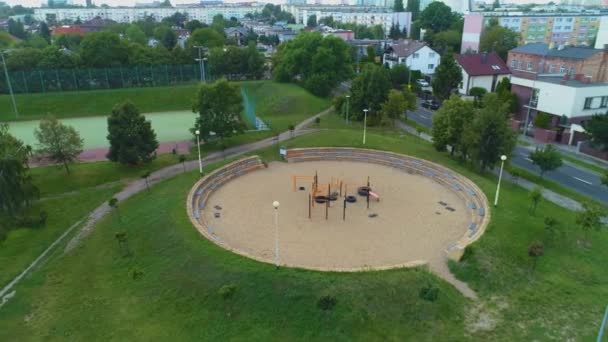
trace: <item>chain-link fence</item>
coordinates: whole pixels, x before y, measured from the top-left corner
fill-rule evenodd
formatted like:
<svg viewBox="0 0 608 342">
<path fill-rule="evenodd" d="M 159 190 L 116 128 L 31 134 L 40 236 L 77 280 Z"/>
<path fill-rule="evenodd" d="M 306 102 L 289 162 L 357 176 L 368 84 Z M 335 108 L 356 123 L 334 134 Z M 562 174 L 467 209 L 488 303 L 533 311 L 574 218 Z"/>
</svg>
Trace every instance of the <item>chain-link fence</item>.
<svg viewBox="0 0 608 342">
<path fill-rule="evenodd" d="M 165 65 L 143 66 L 127 66 L 106 68 L 72 69 L 38 70 L 16 71 L 9 72 L 9 77 L 14 93 L 39 93 L 63 91 L 74 91 L 108 89 L 142 87 L 166 86 L 198 81 L 201 81 L 201 71 L 199 63 L 190 65 Z M 0 94 L 8 94 L 9 91 L 6 78 L 2 72 L 0 79 Z M 210 80 L 209 66 L 205 64 L 205 79 Z"/>
</svg>

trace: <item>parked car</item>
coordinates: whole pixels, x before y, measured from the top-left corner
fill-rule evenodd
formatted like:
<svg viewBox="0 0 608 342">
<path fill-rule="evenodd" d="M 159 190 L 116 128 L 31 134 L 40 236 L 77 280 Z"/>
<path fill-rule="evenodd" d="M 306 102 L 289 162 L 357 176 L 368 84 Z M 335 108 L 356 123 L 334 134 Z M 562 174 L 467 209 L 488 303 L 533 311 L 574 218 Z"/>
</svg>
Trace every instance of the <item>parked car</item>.
<svg viewBox="0 0 608 342">
<path fill-rule="evenodd" d="M 416 82 L 419 86 L 423 88 L 428 87 L 430 86 L 428 82 L 424 79 L 417 79 Z"/>
<path fill-rule="evenodd" d="M 423 101 L 421 105 L 423 108 L 427 108 L 433 110 L 439 109 L 440 105 L 437 101 L 433 100 L 425 100 L 427 101 Z"/>
</svg>

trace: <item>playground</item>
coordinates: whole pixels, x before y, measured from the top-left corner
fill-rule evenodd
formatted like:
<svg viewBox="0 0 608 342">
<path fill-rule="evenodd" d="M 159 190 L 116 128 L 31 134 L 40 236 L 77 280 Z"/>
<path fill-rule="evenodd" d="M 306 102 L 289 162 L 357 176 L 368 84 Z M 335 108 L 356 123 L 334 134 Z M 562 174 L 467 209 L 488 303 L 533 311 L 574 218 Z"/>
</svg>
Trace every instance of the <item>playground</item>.
<svg viewBox="0 0 608 342">
<path fill-rule="evenodd" d="M 297 163 L 271 162 L 267 168 L 245 166 L 233 170 L 237 176 L 209 186 L 213 190 L 208 197 L 199 201 L 193 214 L 200 222 L 199 231 L 225 248 L 258 260 L 275 263 L 275 216 L 272 201 L 279 201 L 278 216 L 279 264 L 310 269 L 344 271 L 414 266 L 428 263 L 435 271 L 446 272 L 446 251 L 464 236 L 468 235 L 471 212 L 466 200 L 455 191 L 429 177 L 378 164 L 365 162 L 320 160 Z M 228 168 L 223 175 L 232 173 Z"/>
</svg>

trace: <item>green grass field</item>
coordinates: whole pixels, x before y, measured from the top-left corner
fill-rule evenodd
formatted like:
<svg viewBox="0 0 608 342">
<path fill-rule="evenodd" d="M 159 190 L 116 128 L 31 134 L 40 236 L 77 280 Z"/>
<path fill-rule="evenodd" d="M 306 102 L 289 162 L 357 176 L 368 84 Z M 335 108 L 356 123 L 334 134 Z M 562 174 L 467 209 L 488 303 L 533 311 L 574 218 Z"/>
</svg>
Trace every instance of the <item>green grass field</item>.
<svg viewBox="0 0 608 342">
<path fill-rule="evenodd" d="M 62 255 L 59 250 L 38 270 L 17 287 L 17 295 L 0 310 L 0 340 L 279 340 L 283 341 L 338 340 L 505 340 L 592 340 L 597 332 L 608 294 L 605 261 L 608 257 L 608 237 L 606 232 L 590 232 L 590 245 L 581 244 L 584 235 L 574 222 L 574 213 L 543 201 L 534 216 L 528 213 L 529 202 L 526 191 L 513 184 L 503 183 L 500 206 L 492 211 L 492 221 L 486 233 L 473 247 L 465 260 L 450 266 L 458 277 L 468 282 L 480 294 L 479 302 L 468 302 L 450 285 L 421 269 L 411 269 L 351 274 L 326 273 L 289 269 L 279 269 L 238 256 L 218 247 L 201 237 L 186 217 L 184 200 L 196 177 L 193 172 L 158 184 L 148 193 L 141 193 L 121 204 L 122 224 L 107 216 L 82 246 L 69 255 Z M 450 167 L 475 181 L 489 197 L 493 196 L 496 178 L 490 174 L 479 175 L 416 137 L 395 132 L 370 129 L 366 147 L 389 150 L 421 157 Z M 333 129 L 283 142 L 286 146 L 361 146 L 361 132 L 357 129 Z M 528 246 L 535 240 L 545 241 L 545 254 L 534 271 L 527 253 Z M 114 233 L 119 230 L 126 230 L 132 257 L 121 257 Z M 437 302 L 423 301 L 418 295 L 420 289 L 429 283 L 440 288 Z M 551 238 L 545 235 L 542 222 L 545 216 L 553 216 L 560 222 L 558 233 Z M 335 296 L 337 303 L 333 310 L 323 311 L 317 307 L 318 298 L 325 295 Z M 278 159 L 277 145 L 258 152 L 267 161 Z M 225 299 L 219 294 L 221 288 L 233 284 L 236 289 L 232 297 Z M 129 274 L 134 268 L 144 274 L 135 281 Z"/>
</svg>

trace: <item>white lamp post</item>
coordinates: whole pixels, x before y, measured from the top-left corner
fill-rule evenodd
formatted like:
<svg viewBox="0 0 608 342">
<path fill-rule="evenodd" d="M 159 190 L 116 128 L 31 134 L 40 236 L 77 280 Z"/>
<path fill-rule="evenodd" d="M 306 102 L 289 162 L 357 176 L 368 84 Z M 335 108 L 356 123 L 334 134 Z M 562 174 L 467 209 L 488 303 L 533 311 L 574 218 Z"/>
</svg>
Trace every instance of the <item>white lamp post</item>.
<svg viewBox="0 0 608 342">
<path fill-rule="evenodd" d="M 201 131 L 197 130 L 195 132 L 197 139 L 198 156 L 199 164 L 199 171 L 202 176 L 203 171 L 202 170 L 202 163 L 200 145 L 200 132 Z"/>
<path fill-rule="evenodd" d="M 349 122 L 349 103 L 350 95 L 346 95 L 346 123 L 348 126 Z"/>
<path fill-rule="evenodd" d="M 364 123 L 363 140 L 363 145 L 367 144 L 366 143 L 366 121 L 368 110 L 369 109 L 364 109 Z"/>
<path fill-rule="evenodd" d="M 279 216 L 278 209 L 280 205 L 279 201 L 274 201 L 272 204 L 275 210 L 275 261 L 275 265 L 278 269 L 280 263 L 279 252 L 279 237 L 278 218 Z"/>
<path fill-rule="evenodd" d="M 505 155 L 503 155 L 500 157 L 501 161 L 501 165 L 499 174 L 499 178 L 497 186 L 497 188 L 495 196 L 494 206 L 497 206 L 499 195 L 501 181 L 503 172 L 504 164 L 504 163 L 507 158 L 507 156 Z"/>
</svg>

